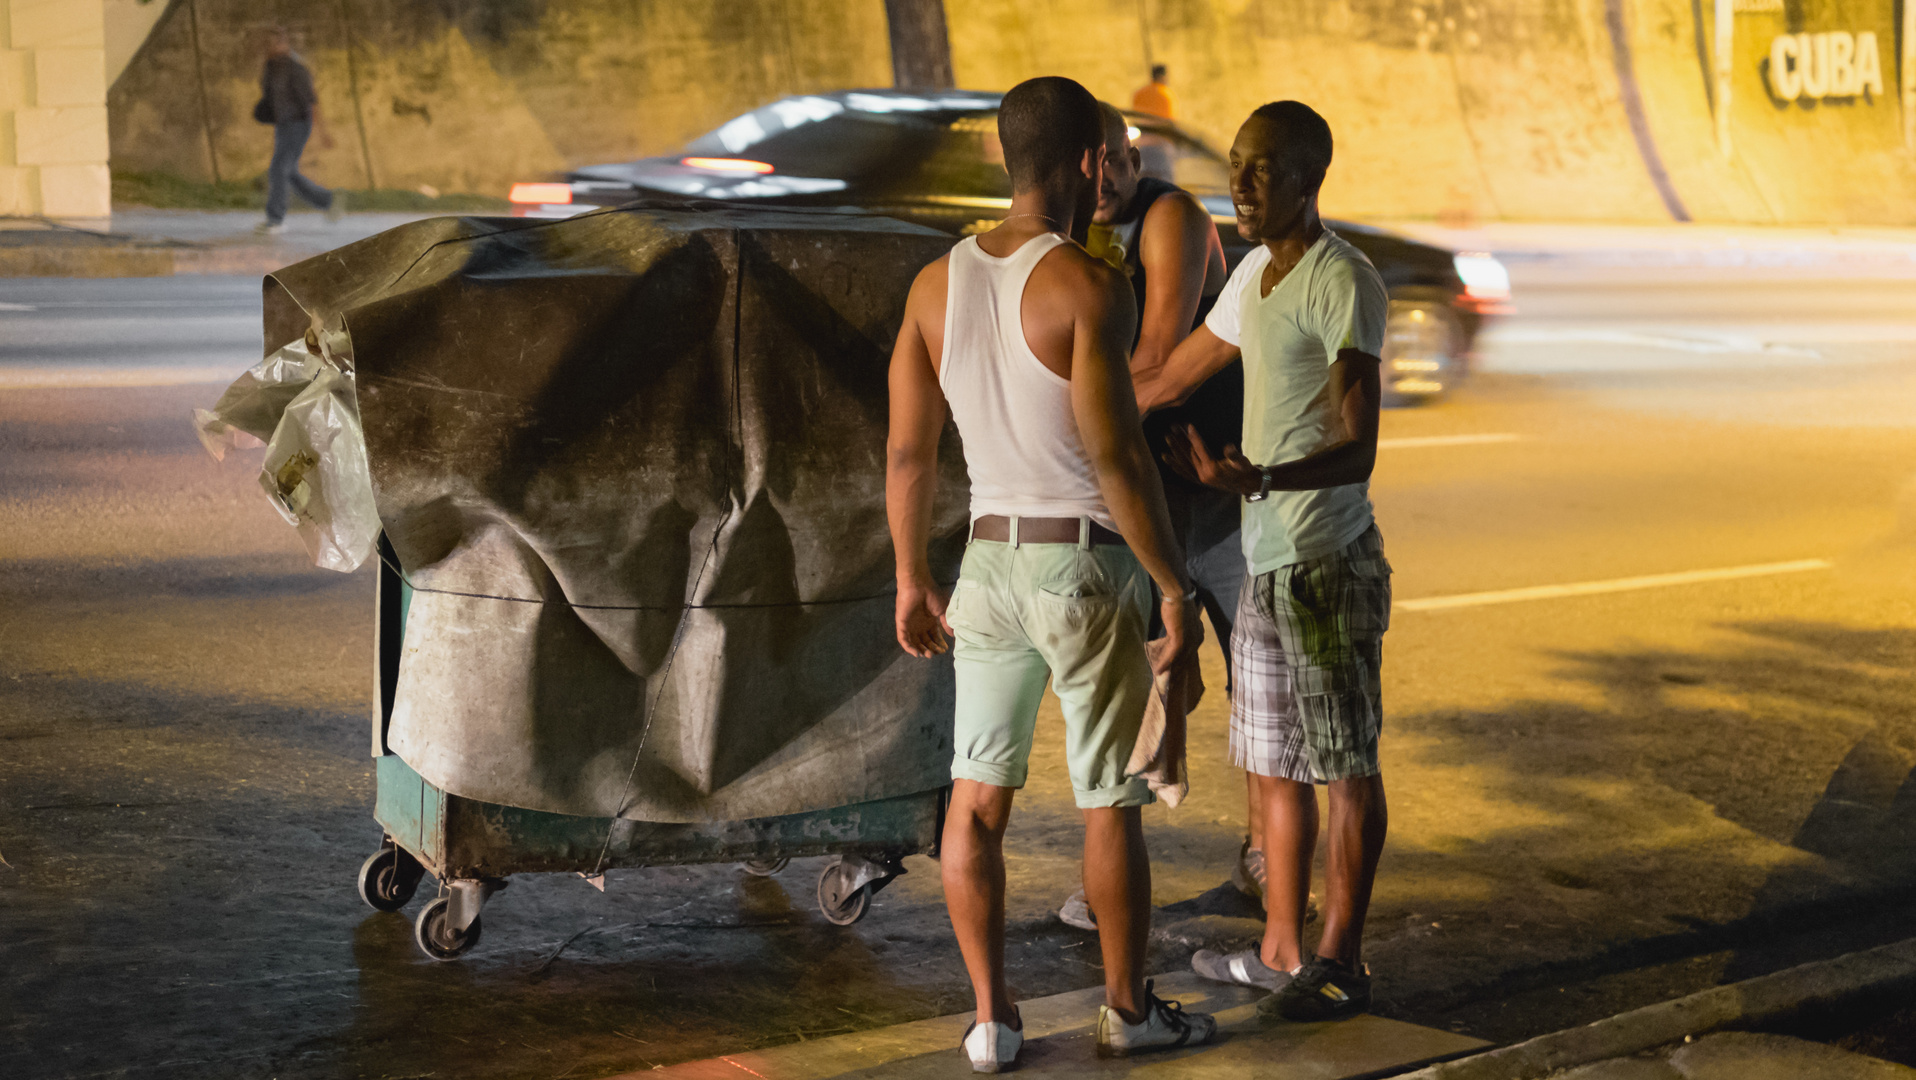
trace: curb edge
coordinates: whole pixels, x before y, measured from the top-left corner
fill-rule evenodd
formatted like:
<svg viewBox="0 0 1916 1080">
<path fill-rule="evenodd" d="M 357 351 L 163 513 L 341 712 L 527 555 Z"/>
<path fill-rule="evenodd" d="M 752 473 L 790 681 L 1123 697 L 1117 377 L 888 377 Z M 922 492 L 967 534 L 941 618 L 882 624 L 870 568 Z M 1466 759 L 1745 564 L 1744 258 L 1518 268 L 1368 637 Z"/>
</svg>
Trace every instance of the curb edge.
<svg viewBox="0 0 1916 1080">
<path fill-rule="evenodd" d="M 1400 1075 L 1399 1080 L 1532 1080 L 1563 1069 L 1633 1054 L 1694 1035 L 1777 1020 L 1808 1008 L 1832 1008 L 1866 991 L 1916 983 L 1916 937 L 1904 941 L 1807 964 L 1615 1015 L 1588 1025 L 1547 1034 L 1526 1041 Z"/>
</svg>

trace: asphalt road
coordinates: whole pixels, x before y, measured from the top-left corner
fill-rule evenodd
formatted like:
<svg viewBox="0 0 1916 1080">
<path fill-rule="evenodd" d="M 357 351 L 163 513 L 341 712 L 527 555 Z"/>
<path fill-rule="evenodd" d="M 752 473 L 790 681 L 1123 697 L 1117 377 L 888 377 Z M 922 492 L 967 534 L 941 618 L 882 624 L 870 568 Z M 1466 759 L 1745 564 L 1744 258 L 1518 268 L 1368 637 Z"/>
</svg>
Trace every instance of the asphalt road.
<svg viewBox="0 0 1916 1080">
<path fill-rule="evenodd" d="M 0 388 L 63 385 L 157 385 L 225 381 L 261 356 L 260 308 L 261 284 L 259 277 L 185 276 L 119 279 L 0 279 Z"/>
<path fill-rule="evenodd" d="M 1387 641 L 1385 760 L 1393 822 L 1367 944 L 1385 1013 L 1497 1039 L 1514 1038 L 1916 930 L 1916 284 L 1895 275 L 1835 280 L 1826 273 L 1517 264 L 1519 312 L 1484 342 L 1485 373 L 1446 403 L 1388 414 L 1374 492 L 1401 603 Z M 351 892 L 354 872 L 379 839 L 369 811 L 370 578 L 316 571 L 256 487 L 257 451 L 210 460 L 186 420 L 259 352 L 254 278 L 0 283 L 0 927 L 0 1076 L 587 1077 L 962 1009 L 970 1002 L 931 862 L 916 857 L 857 927 L 831 928 L 813 909 L 814 859 L 765 880 L 722 866 L 613 873 L 604 896 L 573 877 L 525 878 L 486 908 L 484 943 L 463 963 L 434 965 L 415 953 L 407 919 L 368 912 Z M 1046 710 L 1031 783 L 1012 829 L 1011 963 L 1022 995 L 1097 983 L 1096 946 L 1050 914 L 1073 880 L 1079 831 L 1061 771 L 1056 711 Z M 1186 936 L 1232 932 L 1217 893 L 1241 838 L 1241 780 L 1223 764 L 1225 705 L 1215 688 L 1194 719 L 1192 798 L 1148 815 L 1161 924 Z M 1169 935 L 1155 962 L 1176 966 L 1190 951 Z"/>
</svg>

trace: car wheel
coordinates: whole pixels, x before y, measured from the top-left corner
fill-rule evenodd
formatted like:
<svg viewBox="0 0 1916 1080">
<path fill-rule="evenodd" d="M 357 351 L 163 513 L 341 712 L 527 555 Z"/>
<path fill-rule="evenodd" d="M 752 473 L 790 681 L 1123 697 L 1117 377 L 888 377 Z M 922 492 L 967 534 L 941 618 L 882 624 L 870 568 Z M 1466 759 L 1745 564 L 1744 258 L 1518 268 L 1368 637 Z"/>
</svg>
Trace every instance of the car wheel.
<svg viewBox="0 0 1916 1080">
<path fill-rule="evenodd" d="M 1393 300 L 1390 305 L 1382 357 L 1381 378 L 1385 405 L 1413 405 L 1432 401 L 1452 389 L 1465 368 L 1457 352 L 1461 336 L 1457 317 L 1441 302 Z"/>
</svg>

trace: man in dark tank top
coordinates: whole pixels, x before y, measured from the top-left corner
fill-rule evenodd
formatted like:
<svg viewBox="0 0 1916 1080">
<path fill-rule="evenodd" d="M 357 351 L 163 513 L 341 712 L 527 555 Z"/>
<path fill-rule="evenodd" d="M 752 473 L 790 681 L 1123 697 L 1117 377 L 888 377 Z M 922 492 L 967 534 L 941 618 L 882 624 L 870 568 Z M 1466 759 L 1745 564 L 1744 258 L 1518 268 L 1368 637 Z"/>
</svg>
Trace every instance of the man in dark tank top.
<svg viewBox="0 0 1916 1080">
<path fill-rule="evenodd" d="M 1203 322 L 1227 278 L 1222 247 L 1208 210 L 1193 196 L 1167 180 L 1143 174 L 1141 155 L 1130 139 L 1128 123 L 1116 109 L 1103 104 L 1107 144 L 1107 165 L 1092 225 L 1109 232 L 1123 251 L 1122 264 L 1137 303 L 1139 319 L 1130 365 L 1135 385 L 1148 381 L 1160 369 L 1178 344 Z M 1244 373 L 1240 362 L 1213 376 L 1183 405 L 1147 416 L 1144 430 L 1170 501 L 1174 527 L 1185 542 L 1190 570 L 1200 590 L 1200 599 L 1221 639 L 1227 641 L 1243 571 L 1236 547 L 1240 512 L 1236 500 L 1182 478 L 1164 463 L 1165 437 L 1175 427 L 1192 425 L 1213 445 L 1237 444 L 1241 434 Z"/>
<path fill-rule="evenodd" d="M 1227 278 L 1221 243 L 1208 210 L 1196 198 L 1166 179 L 1144 174 L 1142 157 L 1130 138 L 1128 121 L 1116 109 L 1104 104 L 1107 161 L 1089 249 L 1122 268 L 1134 293 L 1140 318 L 1130 364 L 1135 384 L 1147 385 L 1180 341 L 1203 323 Z M 1167 433 L 1189 425 L 1216 451 L 1241 441 L 1244 384 L 1242 362 L 1234 362 L 1203 383 L 1185 404 L 1146 416 L 1143 429 L 1163 484 L 1174 530 L 1185 546 L 1188 570 L 1219 642 L 1228 642 L 1245 572 L 1239 536 L 1241 509 L 1236 496 L 1189 482 L 1171 469 L 1164 460 Z M 1232 880 L 1239 889 L 1260 900 L 1264 878 L 1255 787 L 1250 790 L 1252 836 L 1245 841 Z M 1096 926 L 1081 891 L 1070 897 L 1059 911 L 1063 922 L 1088 929 Z"/>
</svg>

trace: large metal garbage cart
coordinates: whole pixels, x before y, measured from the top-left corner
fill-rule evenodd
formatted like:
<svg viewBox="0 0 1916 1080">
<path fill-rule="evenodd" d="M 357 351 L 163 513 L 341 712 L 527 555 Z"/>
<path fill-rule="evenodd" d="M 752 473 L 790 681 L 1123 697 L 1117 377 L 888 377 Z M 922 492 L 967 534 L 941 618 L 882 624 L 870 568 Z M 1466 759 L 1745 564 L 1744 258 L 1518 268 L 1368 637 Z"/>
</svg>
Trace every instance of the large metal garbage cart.
<svg viewBox="0 0 1916 1080">
<path fill-rule="evenodd" d="M 376 601 L 376 636 L 379 694 L 375 709 L 376 789 L 374 817 L 384 832 L 384 842 L 360 867 L 357 885 L 362 900 L 379 911 L 398 911 L 411 901 L 425 874 L 433 874 L 443 888 L 417 915 L 413 931 L 419 948 L 435 960 L 455 960 L 479 942 L 482 905 L 512 874 L 538 872 L 601 874 L 607 869 L 738 861 L 744 871 L 763 876 L 777 875 L 795 857 L 838 855 L 820 872 L 815 891 L 820 912 L 832 923 L 849 926 L 865 916 L 873 895 L 902 873 L 904 855 L 936 852 L 950 788 L 797 814 L 735 821 L 666 823 L 555 814 L 463 798 L 431 785 L 385 745 L 411 590 L 396 568 L 396 558 L 382 537 Z"/>
<path fill-rule="evenodd" d="M 909 854 L 935 850 L 948 789 L 952 682 L 948 663 L 909 659 L 891 641 L 891 557 L 883 507 L 886 362 L 914 272 L 950 247 L 949 236 L 866 215 L 634 206 L 553 222 L 439 218 L 399 228 L 269 276 L 265 294 L 267 350 L 304 335 L 352 377 L 379 523 L 375 816 L 386 838 L 360 869 L 359 895 L 380 911 L 404 907 L 428 873 L 441 887 L 415 920 L 417 944 L 434 959 L 458 958 L 479 940 L 481 907 L 511 874 L 720 862 L 774 874 L 795 856 L 835 855 L 817 881 L 819 908 L 832 923 L 854 923 Z M 933 568 L 949 579 L 961 555 L 967 486 L 954 430 L 942 453 Z"/>
</svg>

